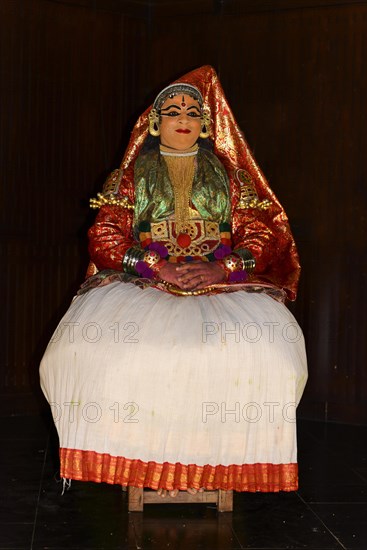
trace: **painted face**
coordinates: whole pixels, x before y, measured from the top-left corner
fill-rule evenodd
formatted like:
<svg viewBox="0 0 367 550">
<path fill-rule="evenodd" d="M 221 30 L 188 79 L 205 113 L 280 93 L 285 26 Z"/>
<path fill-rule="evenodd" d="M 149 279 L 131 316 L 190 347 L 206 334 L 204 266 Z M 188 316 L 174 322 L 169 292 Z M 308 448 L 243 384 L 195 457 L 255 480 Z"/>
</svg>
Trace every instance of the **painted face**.
<svg viewBox="0 0 367 550">
<path fill-rule="evenodd" d="M 184 150 L 193 146 L 196 142 L 201 131 L 201 113 L 199 103 L 188 95 L 178 95 L 167 99 L 163 104 L 161 108 L 160 139 L 161 143 L 166 146 L 178 150 Z"/>
</svg>

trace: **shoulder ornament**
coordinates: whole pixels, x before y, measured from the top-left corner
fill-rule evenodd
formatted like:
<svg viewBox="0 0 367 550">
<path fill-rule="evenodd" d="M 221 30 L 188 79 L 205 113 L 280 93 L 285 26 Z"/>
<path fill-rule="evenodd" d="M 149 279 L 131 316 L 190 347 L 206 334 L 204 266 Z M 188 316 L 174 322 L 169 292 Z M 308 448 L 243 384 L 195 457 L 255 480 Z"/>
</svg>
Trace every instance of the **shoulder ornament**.
<svg viewBox="0 0 367 550">
<path fill-rule="evenodd" d="M 260 201 L 258 196 L 251 176 L 246 170 L 242 169 L 236 169 L 235 174 L 235 180 L 239 183 L 240 187 L 240 196 L 239 201 L 237 207 L 239 209 L 245 209 L 256 208 L 262 210 L 264 210 L 270 207 L 272 203 L 271 201 L 267 199 Z"/>
<path fill-rule="evenodd" d="M 106 205 L 118 206 L 129 209 L 134 209 L 134 206 L 126 195 L 123 196 L 119 194 L 119 188 L 121 181 L 123 173 L 122 169 L 115 169 L 109 176 L 104 183 L 102 193 L 97 193 L 97 198 L 90 198 L 90 208 L 96 209 Z"/>
</svg>

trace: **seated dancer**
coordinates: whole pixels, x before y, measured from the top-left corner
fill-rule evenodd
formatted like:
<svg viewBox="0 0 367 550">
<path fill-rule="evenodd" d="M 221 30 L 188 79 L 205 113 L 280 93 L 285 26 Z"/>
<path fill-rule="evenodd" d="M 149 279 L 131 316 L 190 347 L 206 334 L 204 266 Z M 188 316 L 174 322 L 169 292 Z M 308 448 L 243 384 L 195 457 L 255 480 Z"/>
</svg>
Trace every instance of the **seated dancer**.
<svg viewBox="0 0 367 550">
<path fill-rule="evenodd" d="M 298 481 L 295 411 L 308 376 L 302 331 L 283 301 L 295 299 L 300 269 L 297 253 L 286 215 L 255 162 L 228 105 L 215 71 L 207 65 L 189 73 L 160 92 L 153 104 L 137 121 L 120 167 L 112 173 L 92 206 L 101 208 L 89 233 L 91 261 L 87 278 L 58 327 L 44 355 L 40 369 L 42 389 L 52 407 L 60 443 L 61 478 L 150 488 L 175 497 L 178 491 L 223 490 L 275 492 L 297 490 Z"/>
</svg>

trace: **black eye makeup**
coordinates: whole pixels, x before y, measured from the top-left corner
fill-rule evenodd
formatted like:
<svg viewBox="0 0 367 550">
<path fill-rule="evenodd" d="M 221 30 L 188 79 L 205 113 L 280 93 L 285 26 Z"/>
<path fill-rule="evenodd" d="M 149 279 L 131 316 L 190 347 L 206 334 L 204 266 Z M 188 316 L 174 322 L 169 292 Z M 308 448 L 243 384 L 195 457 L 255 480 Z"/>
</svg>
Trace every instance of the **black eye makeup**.
<svg viewBox="0 0 367 550">
<path fill-rule="evenodd" d="M 182 111 L 180 106 L 175 104 L 172 104 L 167 107 L 160 110 L 160 115 L 163 116 L 176 117 L 180 115 L 183 111 Z M 199 108 L 195 105 L 191 105 L 186 111 L 186 114 L 191 118 L 199 118 L 201 115 Z"/>
<path fill-rule="evenodd" d="M 175 104 L 172 104 L 172 105 L 160 110 L 160 115 L 163 116 L 171 116 L 169 117 L 175 116 L 179 116 L 181 110 L 179 106 Z"/>
</svg>

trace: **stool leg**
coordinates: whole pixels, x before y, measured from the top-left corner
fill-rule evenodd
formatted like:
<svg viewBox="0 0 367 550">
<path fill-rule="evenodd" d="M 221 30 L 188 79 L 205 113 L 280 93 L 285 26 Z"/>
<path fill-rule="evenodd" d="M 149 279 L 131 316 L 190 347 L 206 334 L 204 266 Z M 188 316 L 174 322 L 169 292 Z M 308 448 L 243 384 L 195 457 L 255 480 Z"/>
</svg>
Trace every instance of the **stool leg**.
<svg viewBox="0 0 367 550">
<path fill-rule="evenodd" d="M 144 501 L 143 494 L 143 488 L 140 488 L 129 486 L 128 491 L 128 511 L 131 512 L 142 512 L 143 510 Z"/>
<path fill-rule="evenodd" d="M 233 491 L 229 491 L 219 490 L 218 501 L 218 511 L 221 512 L 232 512 L 233 510 Z"/>
</svg>

